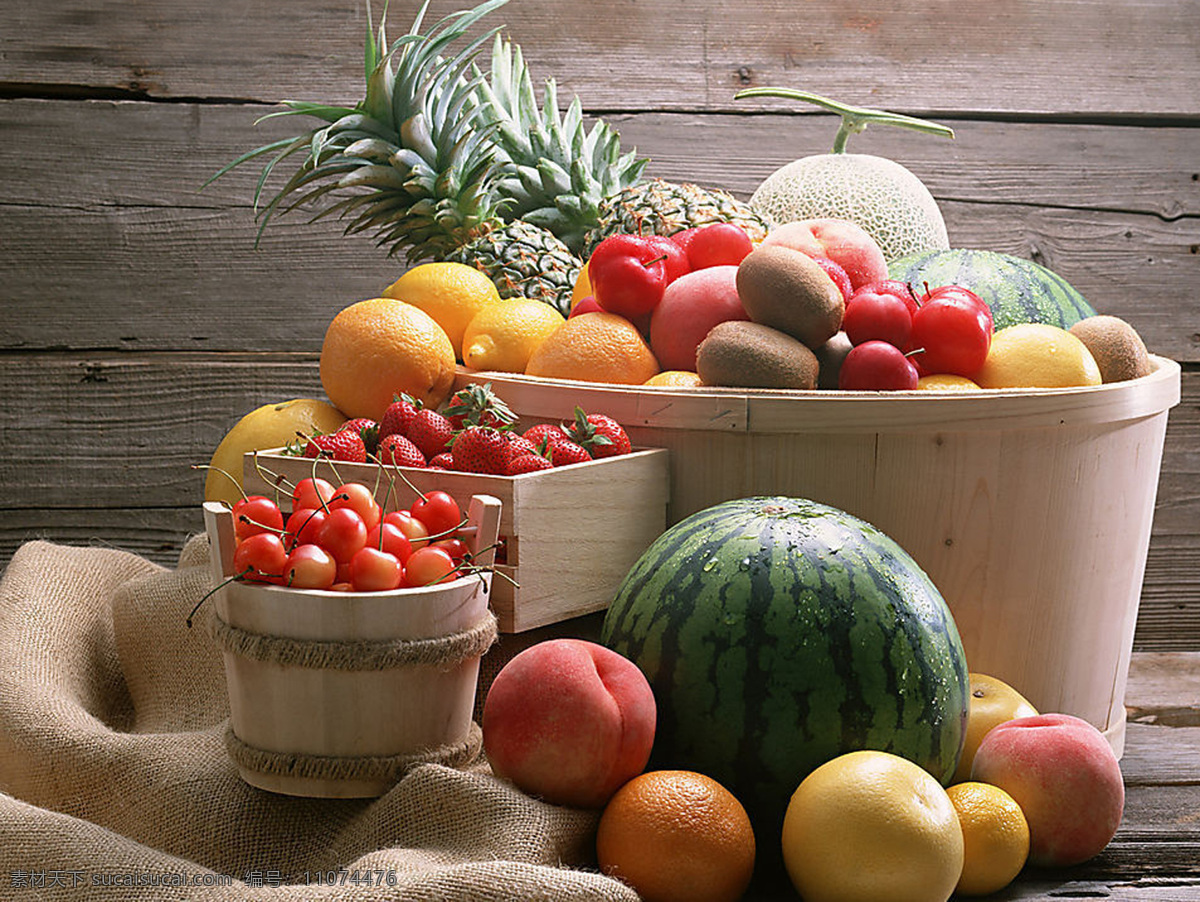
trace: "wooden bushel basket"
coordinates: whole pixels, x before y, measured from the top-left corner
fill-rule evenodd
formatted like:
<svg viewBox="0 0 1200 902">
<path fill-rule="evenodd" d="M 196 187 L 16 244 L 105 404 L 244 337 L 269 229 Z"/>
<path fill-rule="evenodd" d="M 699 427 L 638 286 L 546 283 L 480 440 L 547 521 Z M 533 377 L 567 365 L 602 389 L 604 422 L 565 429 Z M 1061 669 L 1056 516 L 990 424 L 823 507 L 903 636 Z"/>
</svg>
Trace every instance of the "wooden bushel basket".
<svg viewBox="0 0 1200 902">
<path fill-rule="evenodd" d="M 488 381 L 526 424 L 569 419 L 575 404 L 615 416 L 637 443 L 667 448 L 672 457 L 668 523 L 726 499 L 775 494 L 803 497 L 829 504 L 867 520 L 899 542 L 930 575 L 954 613 L 971 671 L 993 675 L 1016 687 L 1041 711 L 1075 714 L 1103 730 L 1119 755 L 1124 743 L 1124 692 L 1150 536 L 1168 412 L 1180 399 L 1180 366 L 1167 358 L 1153 357 L 1155 372 L 1136 380 L 1086 388 L 968 392 L 876 392 L 621 388 L 489 373 L 459 375 L 459 381 Z"/>
<path fill-rule="evenodd" d="M 472 761 L 482 745 L 478 726 L 472 721 L 480 657 L 496 637 L 496 621 L 488 607 L 491 573 L 484 572 L 430 587 L 359 593 L 291 589 L 238 581 L 227 582 L 216 594 L 212 632 L 223 654 L 230 705 L 229 751 L 243 779 L 259 788 L 292 795 L 335 798 L 374 797 L 386 792 L 410 766 L 427 761 L 459 765 Z M 221 583 L 231 576 L 235 542 L 233 518 L 226 506 L 210 502 L 203 505 L 214 576 Z M 482 566 L 490 565 L 500 517 L 500 501 L 480 494 L 470 500 L 466 541 Z"/>
</svg>

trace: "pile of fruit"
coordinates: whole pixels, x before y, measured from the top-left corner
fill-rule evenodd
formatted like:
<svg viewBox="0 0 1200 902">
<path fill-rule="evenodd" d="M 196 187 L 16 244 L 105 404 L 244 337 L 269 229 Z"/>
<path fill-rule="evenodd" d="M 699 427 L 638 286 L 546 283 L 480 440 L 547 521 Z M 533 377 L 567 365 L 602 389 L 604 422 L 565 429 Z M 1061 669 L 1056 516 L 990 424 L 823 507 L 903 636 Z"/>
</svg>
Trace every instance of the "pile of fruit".
<svg viewBox="0 0 1200 902">
<path fill-rule="evenodd" d="M 699 512 L 666 531 L 631 569 L 604 621 L 600 644 L 570 639 L 545 640 L 516 655 L 497 675 L 485 700 L 482 727 L 492 772 L 550 803 L 601 809 L 595 852 L 602 870 L 629 883 L 646 899 L 733 901 L 757 878 L 767 890 L 784 874 L 807 902 L 944 902 L 951 896 L 989 895 L 1007 886 L 1026 865 L 1065 867 L 1091 859 L 1108 845 L 1122 817 L 1125 790 L 1117 758 L 1099 729 L 1074 716 L 1038 713 L 1016 689 L 993 677 L 969 672 L 953 619 L 937 590 L 908 555 L 880 531 L 841 511 L 799 499 L 776 497 L 730 501 Z"/>
<path fill-rule="evenodd" d="M 406 36 L 389 46 L 383 22 L 367 35 L 365 97 L 354 107 L 292 102 L 289 112 L 318 118 L 317 128 L 245 153 L 218 174 L 248 161 L 267 161 L 255 196 L 288 159 L 300 154 L 299 167 L 262 209 L 262 227 L 277 213 L 315 202 L 348 219 L 347 233 L 367 232 L 415 265 L 380 293 L 428 313 L 436 326 L 410 316 L 390 345 L 377 349 L 444 390 L 456 361 L 472 369 L 630 385 L 884 389 L 1054 388 L 1137 378 L 1152 369 L 1144 344 L 1131 324 L 1096 312 L 1074 288 L 1045 267 L 1006 254 L 952 248 L 936 200 L 913 173 L 889 159 L 845 152 L 848 137 L 875 123 L 952 137 L 946 126 L 891 112 L 855 107 L 805 92 L 778 88 L 747 89 L 737 97 L 783 97 L 817 104 L 841 116 L 832 153 L 803 157 L 767 177 L 746 204 L 721 190 L 642 177 L 647 160 L 622 152 L 618 135 L 601 119 L 586 125 L 577 96 L 562 114 L 553 80 L 548 81 L 540 108 L 520 47 L 495 35 L 487 70 L 475 63 L 485 38 L 467 39 L 471 28 L 507 1 L 490 0 L 423 29 L 424 4 Z"/>
</svg>

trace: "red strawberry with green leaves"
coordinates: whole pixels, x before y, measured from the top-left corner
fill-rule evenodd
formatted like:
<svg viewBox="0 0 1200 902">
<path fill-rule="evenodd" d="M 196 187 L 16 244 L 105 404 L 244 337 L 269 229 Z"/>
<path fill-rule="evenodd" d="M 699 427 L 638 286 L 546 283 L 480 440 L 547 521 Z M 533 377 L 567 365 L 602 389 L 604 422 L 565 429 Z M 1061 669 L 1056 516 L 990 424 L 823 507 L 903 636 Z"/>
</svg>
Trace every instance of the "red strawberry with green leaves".
<svg viewBox="0 0 1200 902">
<path fill-rule="evenodd" d="M 550 459 L 554 467 L 591 461 L 592 457 L 585 448 L 568 438 L 563 438 L 556 441 L 552 440 L 548 448 Z"/>
<path fill-rule="evenodd" d="M 510 456 L 514 457 L 529 454 L 539 455 L 541 452 L 538 446 L 533 442 L 518 433 L 512 432 L 506 433 L 510 446 Z"/>
<path fill-rule="evenodd" d="M 378 445 L 379 434 L 379 426 L 377 422 L 369 418 L 361 417 L 348 420 L 339 427 L 337 431 L 353 431 L 359 434 L 363 441 L 368 455 L 374 455 Z"/>
<path fill-rule="evenodd" d="M 389 465 L 426 468 L 426 459 L 417 446 L 405 436 L 395 433 L 384 436 L 379 443 L 377 458 L 385 465 Z"/>
<path fill-rule="evenodd" d="M 500 475 L 505 474 L 511 454 L 510 445 L 507 435 L 501 430 L 486 426 L 468 426 L 454 437 L 452 448 L 455 469 L 462 471 Z"/>
<path fill-rule="evenodd" d="M 481 384 L 471 383 L 454 393 L 449 400 L 443 411 L 456 430 L 461 430 L 468 426 L 489 426 L 499 428 L 509 427 L 517 421 L 517 417 L 505 403 L 495 394 L 490 383 Z"/>
<path fill-rule="evenodd" d="M 625 431 L 615 419 L 604 414 L 587 414 L 579 407 L 575 407 L 575 422 L 565 429 L 570 438 L 587 449 L 593 459 L 601 459 L 629 453 L 631 449 L 631 442 Z"/>
<path fill-rule="evenodd" d="M 514 476 L 551 469 L 555 466 L 544 456 L 534 453 L 525 453 L 516 455 L 510 459 L 505 475 Z"/>
<path fill-rule="evenodd" d="M 416 411 L 408 428 L 407 436 L 428 460 L 447 449 L 454 434 L 453 426 L 445 416 L 429 408 L 422 407 Z"/>
<path fill-rule="evenodd" d="M 394 400 L 385 411 L 379 423 L 378 435 L 380 440 L 389 435 L 396 434 L 407 436 L 410 425 L 416 413 L 419 403 L 407 395 L 401 395 Z"/>
<path fill-rule="evenodd" d="M 303 436 L 303 456 L 307 458 L 315 458 L 319 457 L 339 461 L 358 463 L 366 463 L 366 449 L 362 438 L 356 431 L 344 430 L 333 433 Z"/>
<path fill-rule="evenodd" d="M 531 442 L 540 453 L 547 451 L 551 442 L 569 438 L 560 426 L 553 424 L 538 424 L 527 429 L 523 434 L 523 438 Z"/>
</svg>

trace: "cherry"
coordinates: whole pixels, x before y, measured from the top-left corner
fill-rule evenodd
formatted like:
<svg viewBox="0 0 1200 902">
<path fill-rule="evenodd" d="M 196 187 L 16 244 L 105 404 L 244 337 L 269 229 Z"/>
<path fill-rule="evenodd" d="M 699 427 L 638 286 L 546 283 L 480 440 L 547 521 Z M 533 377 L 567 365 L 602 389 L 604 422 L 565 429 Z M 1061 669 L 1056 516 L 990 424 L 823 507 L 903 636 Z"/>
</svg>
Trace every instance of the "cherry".
<svg viewBox="0 0 1200 902">
<path fill-rule="evenodd" d="M 327 504 L 335 493 L 335 487 L 328 481 L 319 477 L 309 477 L 299 481 L 294 488 L 292 495 L 292 510 L 307 508 L 320 508 Z"/>
<path fill-rule="evenodd" d="M 379 504 L 375 501 L 372 491 L 363 484 L 354 482 L 341 485 L 335 491 L 334 496 L 327 502 L 330 512 L 344 508 L 351 508 L 359 514 L 368 530 L 375 526 L 381 520 L 381 510 Z"/>
<path fill-rule="evenodd" d="M 366 543 L 367 547 L 377 548 L 394 555 L 403 565 L 413 553 L 413 546 L 406 534 L 395 523 L 383 521 L 368 531 Z"/>
<path fill-rule="evenodd" d="M 297 545 L 288 556 L 284 570 L 284 584 L 292 588 L 303 589 L 328 589 L 333 585 L 337 570 L 337 562 L 325 549 L 315 544 L 308 543 Z"/>
<path fill-rule="evenodd" d="M 917 387 L 919 376 L 917 369 L 902 350 L 886 342 L 871 339 L 852 348 L 842 363 L 839 375 L 839 388 L 846 390 L 911 390 Z"/>
<path fill-rule="evenodd" d="M 233 556 L 233 568 L 235 573 L 248 580 L 267 582 L 279 582 L 284 574 L 288 557 L 282 540 L 278 534 L 270 532 L 261 532 L 249 536 L 238 543 Z"/>
<path fill-rule="evenodd" d="M 444 548 L 430 545 L 413 552 L 405 567 L 404 574 L 404 585 L 410 587 L 423 586 L 443 580 L 455 571 L 456 566 L 449 552 Z"/>
<path fill-rule="evenodd" d="M 235 524 L 235 534 L 239 540 L 264 532 L 278 532 L 283 530 L 283 516 L 277 504 L 264 496 L 254 495 L 245 498 L 234 505 L 232 512 Z"/>
<path fill-rule="evenodd" d="M 428 544 L 429 530 L 423 522 L 412 515 L 410 511 L 403 510 L 390 512 L 384 516 L 383 522 L 395 525 L 408 539 L 414 551 Z"/>
<path fill-rule="evenodd" d="M 340 564 L 348 563 L 355 553 L 366 545 L 368 529 L 357 511 L 349 507 L 342 507 L 335 510 L 331 510 L 318 533 L 318 541 Z"/>
<path fill-rule="evenodd" d="M 370 546 L 366 546 L 357 551 L 349 562 L 349 580 L 354 591 L 390 591 L 399 587 L 402 581 L 403 569 L 400 562 L 394 555 Z"/>
<path fill-rule="evenodd" d="M 411 515 L 423 523 L 431 536 L 448 535 L 462 524 L 462 514 L 457 502 L 447 492 L 438 490 L 426 493 L 415 501 L 411 507 Z"/>
</svg>

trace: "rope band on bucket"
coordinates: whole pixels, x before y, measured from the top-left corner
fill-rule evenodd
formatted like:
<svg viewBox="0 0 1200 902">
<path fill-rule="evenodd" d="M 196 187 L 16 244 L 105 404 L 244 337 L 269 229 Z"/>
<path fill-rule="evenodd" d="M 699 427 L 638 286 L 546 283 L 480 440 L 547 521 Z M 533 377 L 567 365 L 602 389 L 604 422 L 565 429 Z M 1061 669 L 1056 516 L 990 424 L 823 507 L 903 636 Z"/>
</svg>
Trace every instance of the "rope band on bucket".
<svg viewBox="0 0 1200 902">
<path fill-rule="evenodd" d="M 477 624 L 463 631 L 430 638 L 382 640 L 313 640 L 259 634 L 231 625 L 214 613 L 209 631 L 217 645 L 227 652 L 257 661 L 304 668 L 349 671 L 367 671 L 391 669 L 406 666 L 429 666 L 441 669 L 450 669 L 468 660 L 482 656 L 499 637 L 496 616 L 489 610 Z"/>
<path fill-rule="evenodd" d="M 398 781 L 409 769 L 424 764 L 439 764 L 460 769 L 474 762 L 482 750 L 482 732 L 477 723 L 471 722 L 467 737 L 461 741 L 402 755 L 327 756 L 290 752 L 267 751 L 246 744 L 234 734 L 231 726 L 225 730 L 225 744 L 231 759 L 238 767 L 251 772 L 297 778 L 323 780 L 389 782 Z"/>
</svg>

